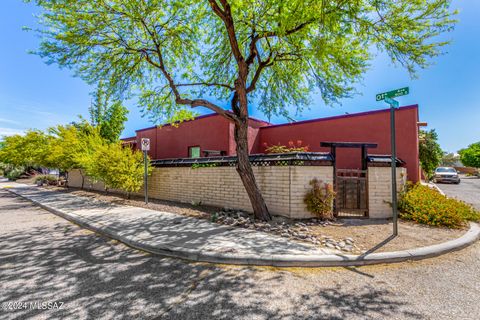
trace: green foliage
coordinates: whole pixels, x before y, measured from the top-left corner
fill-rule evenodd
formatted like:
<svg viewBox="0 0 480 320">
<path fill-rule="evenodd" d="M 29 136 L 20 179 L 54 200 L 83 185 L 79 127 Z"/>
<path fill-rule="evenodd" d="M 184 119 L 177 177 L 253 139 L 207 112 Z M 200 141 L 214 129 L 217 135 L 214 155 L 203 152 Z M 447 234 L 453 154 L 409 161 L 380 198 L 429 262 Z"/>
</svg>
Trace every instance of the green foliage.
<svg viewBox="0 0 480 320">
<path fill-rule="evenodd" d="M 25 167 L 19 166 L 13 166 L 15 165 L 0 162 L 0 176 L 3 176 L 9 178 L 10 180 L 14 180 L 18 179 L 21 175 L 25 173 Z"/>
<path fill-rule="evenodd" d="M 3 175 L 7 178 L 12 181 L 14 181 L 21 177 L 25 172 L 25 167 L 21 166 L 15 166 L 7 164 L 1 164 L 1 170 L 3 171 Z"/>
<path fill-rule="evenodd" d="M 480 142 L 475 143 L 471 144 L 465 149 L 459 150 L 460 158 L 462 164 L 469 167 L 480 168 Z"/>
<path fill-rule="evenodd" d="M 112 95 L 107 92 L 103 81 L 100 81 L 97 89 L 93 95 L 94 98 L 89 109 L 91 126 L 99 128 L 99 135 L 110 142 L 117 142 L 124 128 L 124 124 L 127 119 L 128 109 L 122 105 L 121 101 L 112 97 Z"/>
<path fill-rule="evenodd" d="M 104 79 L 109 92 L 128 97 L 139 91 L 139 105 L 156 120 L 172 118 L 181 105 L 204 106 L 221 113 L 222 108 L 203 97 L 210 96 L 222 101 L 231 100 L 234 107 L 245 87 L 250 100 L 258 101 L 259 109 L 268 115 L 277 114 L 288 116 L 288 106 L 295 106 L 299 112 L 310 103 L 310 93 L 319 91 L 325 103 L 334 103 L 355 93 L 353 84 L 361 80 L 372 59 L 374 49 L 386 52 L 394 63 L 403 66 L 414 76 L 416 69 L 428 66 L 431 58 L 441 54 L 441 47 L 448 42 L 435 39 L 440 33 L 451 30 L 454 24 L 453 13 L 449 8 L 450 0 L 360 1 L 272 0 L 217 1 L 177 0 L 55 0 L 35 0 L 43 9 L 39 20 L 43 25 L 41 46 L 37 52 L 47 62 L 74 69 L 76 74 L 92 84 Z"/>
<path fill-rule="evenodd" d="M 463 202 L 442 195 L 437 191 L 427 186 L 417 184 L 415 185 L 410 185 L 402 195 L 399 202 L 400 217 L 407 220 L 412 220 L 424 224 L 435 226 L 442 226 L 452 228 L 459 228 L 465 226 L 465 221 L 476 221 L 480 220 L 480 212 L 476 211 L 473 207 Z"/>
<path fill-rule="evenodd" d="M 125 148 L 118 142 L 112 142 L 102 136 L 100 127 L 95 127 L 83 121 L 72 125 L 60 125 L 49 129 L 48 134 L 40 131 L 30 131 L 24 136 L 19 135 L 5 138 L 4 146 L 0 151 L 0 159 L 5 164 L 2 168 L 8 178 L 14 179 L 24 172 L 23 166 L 30 166 L 34 165 L 54 168 L 58 168 L 63 171 L 68 171 L 74 169 L 80 169 L 83 174 L 104 182 L 107 187 L 123 190 L 130 193 L 140 190 L 143 183 L 144 166 L 142 152 Z M 43 176 L 38 178 L 43 180 L 48 178 Z M 149 174 L 152 169 L 148 163 Z"/>
<path fill-rule="evenodd" d="M 30 167 L 35 166 L 43 166 L 47 163 L 46 159 L 51 141 L 49 136 L 43 132 L 38 130 L 28 130 L 25 135 L 15 135 L 4 137 L 4 146 L 0 150 L 0 162 L 16 166 Z"/>
<path fill-rule="evenodd" d="M 461 158 L 457 155 L 456 155 L 453 153 L 444 152 L 441 161 L 441 166 L 450 167 L 454 167 L 456 164 L 460 159 Z"/>
<path fill-rule="evenodd" d="M 442 160 L 443 152 L 438 142 L 438 136 L 434 129 L 427 131 L 421 130 L 419 134 L 420 141 L 419 144 L 419 158 L 421 166 L 427 178 L 429 179 L 433 176 L 435 168 L 439 166 Z"/>
<path fill-rule="evenodd" d="M 36 183 L 40 181 L 43 183 L 50 184 L 48 185 L 53 185 L 57 184 L 58 180 L 58 179 L 56 176 L 52 175 L 39 175 L 34 178 L 35 183 Z"/>
<path fill-rule="evenodd" d="M 108 188 L 123 190 L 129 193 L 139 191 L 143 184 L 144 172 L 144 168 L 143 155 L 141 151 L 125 148 L 119 143 L 111 143 L 98 146 L 92 158 L 94 165 L 86 173 L 91 177 L 103 181 Z M 150 164 L 148 167 L 148 175 L 152 170 Z"/>
<path fill-rule="evenodd" d="M 219 163 L 195 163 L 191 165 L 191 168 L 194 169 L 204 168 L 211 167 L 215 167 L 219 166 Z"/>
<path fill-rule="evenodd" d="M 323 219 L 333 219 L 333 201 L 336 195 L 331 184 L 324 183 L 316 178 L 310 181 L 310 185 L 312 186 L 312 190 L 308 191 L 304 198 L 304 202 L 307 206 L 307 210 L 312 213 Z"/>
<path fill-rule="evenodd" d="M 289 141 L 288 146 L 282 145 L 281 144 L 268 146 L 268 144 L 264 142 L 265 152 L 268 153 L 280 153 L 301 152 L 306 152 L 309 150 L 309 146 L 302 146 L 302 140 L 297 140 L 296 143 L 293 141 Z"/>
</svg>

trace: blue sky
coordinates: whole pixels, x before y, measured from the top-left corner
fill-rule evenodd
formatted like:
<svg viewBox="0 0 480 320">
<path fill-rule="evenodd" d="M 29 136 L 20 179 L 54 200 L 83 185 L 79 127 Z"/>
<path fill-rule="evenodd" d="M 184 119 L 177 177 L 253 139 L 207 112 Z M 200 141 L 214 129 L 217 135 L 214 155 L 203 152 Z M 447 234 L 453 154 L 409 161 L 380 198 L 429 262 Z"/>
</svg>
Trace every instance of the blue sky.
<svg viewBox="0 0 480 320">
<path fill-rule="evenodd" d="M 453 2 L 453 7 L 460 9 L 459 22 L 454 31 L 446 35 L 453 42 L 446 48 L 447 54 L 438 57 L 430 68 L 419 71 L 419 79 L 412 79 L 404 69 L 393 66 L 385 56 L 380 55 L 373 61 L 371 70 L 365 75 L 363 83 L 358 86 L 359 96 L 341 101 L 342 105 L 333 107 L 325 106 L 321 99 L 314 97 L 314 104 L 297 119 L 298 120 L 352 113 L 385 108 L 385 103 L 375 101 L 375 94 L 381 92 L 406 86 L 410 86 L 410 95 L 398 98 L 402 106 L 418 103 L 420 107 L 420 120 L 428 122 L 430 128 L 435 128 L 439 135 L 440 144 L 444 150 L 455 151 L 480 139 L 480 1 L 464 0 Z M 59 69 L 56 65 L 46 65 L 39 57 L 26 53 L 37 47 L 39 40 L 33 33 L 22 31 L 22 26 L 35 26 L 35 19 L 33 15 L 38 9 L 19 0 L 2 0 L 0 7 L 0 97 L 0 135 L 20 133 L 29 128 L 45 129 L 50 126 L 75 120 L 78 115 L 87 116 L 91 89 L 80 79 L 72 77 L 72 71 Z M 145 118 L 142 118 L 137 107 L 131 103 L 126 103 L 130 110 L 129 118 L 123 136 L 134 135 L 134 130 L 153 125 Z M 252 107 L 251 115 L 258 118 L 266 118 Z M 281 123 L 286 121 L 280 118 L 271 118 L 272 123 Z"/>
</svg>

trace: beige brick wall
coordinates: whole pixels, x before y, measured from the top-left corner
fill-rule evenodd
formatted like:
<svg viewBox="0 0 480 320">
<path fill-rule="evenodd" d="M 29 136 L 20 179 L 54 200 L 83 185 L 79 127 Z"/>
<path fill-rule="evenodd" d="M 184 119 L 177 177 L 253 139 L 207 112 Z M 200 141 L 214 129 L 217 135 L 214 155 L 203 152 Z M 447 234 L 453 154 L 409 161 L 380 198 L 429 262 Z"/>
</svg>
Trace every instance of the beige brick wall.
<svg viewBox="0 0 480 320">
<path fill-rule="evenodd" d="M 252 211 L 251 205 L 235 167 L 218 167 L 193 169 L 189 167 L 163 167 L 154 169 L 152 175 L 149 179 L 149 196 L 153 198 L 191 203 L 200 201 L 204 204 L 222 207 L 226 207 Z M 333 168 L 329 166 L 266 166 L 253 168 L 259 187 L 272 214 L 296 218 L 304 218 L 313 216 L 306 209 L 302 199 L 310 187 L 309 183 L 311 179 L 316 178 L 328 183 L 333 183 Z M 74 170 L 69 173 L 69 186 L 76 187 L 81 187 L 81 176 L 79 170 Z M 87 177 L 84 188 L 91 188 L 97 190 L 103 190 L 103 183 L 93 184 Z M 138 193 L 143 195 L 143 189 Z"/>
<path fill-rule="evenodd" d="M 162 168 L 154 168 L 152 175 L 149 179 L 149 196 L 156 199 L 169 200 L 190 203 L 194 201 L 209 205 L 253 211 L 235 167 L 218 167 L 193 169 L 189 167 L 164 167 Z M 313 216 L 306 210 L 303 200 L 304 195 L 310 188 L 309 181 L 315 177 L 328 183 L 333 183 L 333 170 L 331 166 L 267 166 L 265 167 L 253 167 L 257 182 L 272 214 L 295 218 L 305 218 Z M 368 167 L 368 188 L 369 214 L 370 218 L 386 218 L 391 217 L 391 167 Z M 69 173 L 69 186 L 80 187 L 82 179 L 79 170 L 74 170 Z M 397 191 L 401 191 L 406 182 L 406 168 L 397 168 Z M 102 182 L 94 183 L 86 176 L 84 186 L 86 189 L 105 190 Z M 142 195 L 144 190 L 140 190 L 138 194 Z"/>
<path fill-rule="evenodd" d="M 368 167 L 368 179 L 369 213 L 370 218 L 387 218 L 392 217 L 391 198 L 391 167 Z M 406 168 L 397 168 L 397 190 L 399 194 L 402 191 L 406 183 Z"/>
</svg>

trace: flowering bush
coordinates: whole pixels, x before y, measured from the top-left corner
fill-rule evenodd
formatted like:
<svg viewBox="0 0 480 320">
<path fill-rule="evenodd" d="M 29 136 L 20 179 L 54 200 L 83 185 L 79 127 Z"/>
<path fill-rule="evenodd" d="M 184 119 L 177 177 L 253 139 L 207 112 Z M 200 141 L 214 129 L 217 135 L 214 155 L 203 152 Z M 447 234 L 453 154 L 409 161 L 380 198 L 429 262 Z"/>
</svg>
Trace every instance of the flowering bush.
<svg viewBox="0 0 480 320">
<path fill-rule="evenodd" d="M 304 198 L 304 202 L 307 206 L 307 210 L 323 219 L 333 219 L 333 201 L 336 195 L 333 189 L 332 184 L 324 183 L 316 178 L 310 181 L 310 185 L 312 186 L 312 190 L 308 191 Z"/>
<path fill-rule="evenodd" d="M 444 196 L 437 191 L 427 186 L 417 184 L 415 185 L 409 185 L 404 193 L 403 193 L 399 202 L 400 217 L 407 220 L 412 220 L 424 224 L 435 226 L 443 226 L 451 228 L 459 228 L 465 225 L 466 221 L 476 221 L 480 220 L 480 213 L 471 206 L 461 201 Z"/>
<path fill-rule="evenodd" d="M 263 144 L 265 148 L 265 152 L 268 153 L 279 153 L 300 152 L 308 152 L 309 150 L 309 146 L 302 146 L 302 140 L 297 140 L 296 143 L 294 141 L 290 141 L 288 142 L 288 146 L 284 145 L 282 145 L 279 143 L 276 145 L 272 145 L 270 146 L 266 143 Z"/>
</svg>

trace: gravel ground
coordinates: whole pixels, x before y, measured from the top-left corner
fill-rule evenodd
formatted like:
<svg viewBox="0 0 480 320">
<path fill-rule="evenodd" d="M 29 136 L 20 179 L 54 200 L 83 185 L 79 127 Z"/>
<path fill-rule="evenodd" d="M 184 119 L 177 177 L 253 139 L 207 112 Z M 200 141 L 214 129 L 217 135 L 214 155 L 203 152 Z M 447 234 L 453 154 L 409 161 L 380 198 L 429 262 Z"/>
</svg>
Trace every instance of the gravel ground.
<svg viewBox="0 0 480 320">
<path fill-rule="evenodd" d="M 356 268 L 287 269 L 226 266 L 194 263 L 148 255 L 88 232 L 0 189 L 0 306 L 7 302 L 54 301 L 65 303 L 60 310 L 0 310 L 0 319 L 307 319 L 478 319 L 480 292 L 480 243 L 458 252 L 426 261 Z"/>
<path fill-rule="evenodd" d="M 460 237 L 467 230 L 454 230 L 446 228 L 432 227 L 422 225 L 407 221 L 399 221 L 399 236 L 392 239 L 392 220 L 346 219 L 338 220 L 334 223 L 326 226 L 319 225 L 299 227 L 295 225 L 299 220 L 292 220 L 281 217 L 274 217 L 273 225 L 278 227 L 278 223 L 282 222 L 286 223 L 283 228 L 276 232 L 268 231 L 262 223 L 257 226 L 257 230 L 273 233 L 279 235 L 285 232 L 285 227 L 291 231 L 300 232 L 313 236 L 319 241 L 314 243 L 324 247 L 326 243 L 321 244 L 325 237 L 331 239 L 333 244 L 343 243 L 345 239 L 352 239 L 355 246 L 349 252 L 356 254 L 367 252 L 382 252 L 409 249 L 440 243 Z M 89 197 L 118 204 L 134 206 L 175 213 L 210 220 L 212 213 L 220 211 L 215 207 L 195 205 L 152 199 L 147 206 L 141 198 L 126 199 L 118 195 L 75 189 L 69 189 L 53 187 L 47 187 L 63 192 L 67 192 L 78 196 Z M 302 239 L 293 237 L 292 240 L 302 241 Z M 312 242 L 304 239 L 303 241 L 310 243 Z"/>
<path fill-rule="evenodd" d="M 480 210 L 480 178 L 470 177 L 466 177 L 462 175 L 460 184 L 449 184 L 441 183 L 435 184 L 449 197 L 453 197 L 462 200 L 471 204 L 477 209 Z"/>
</svg>

